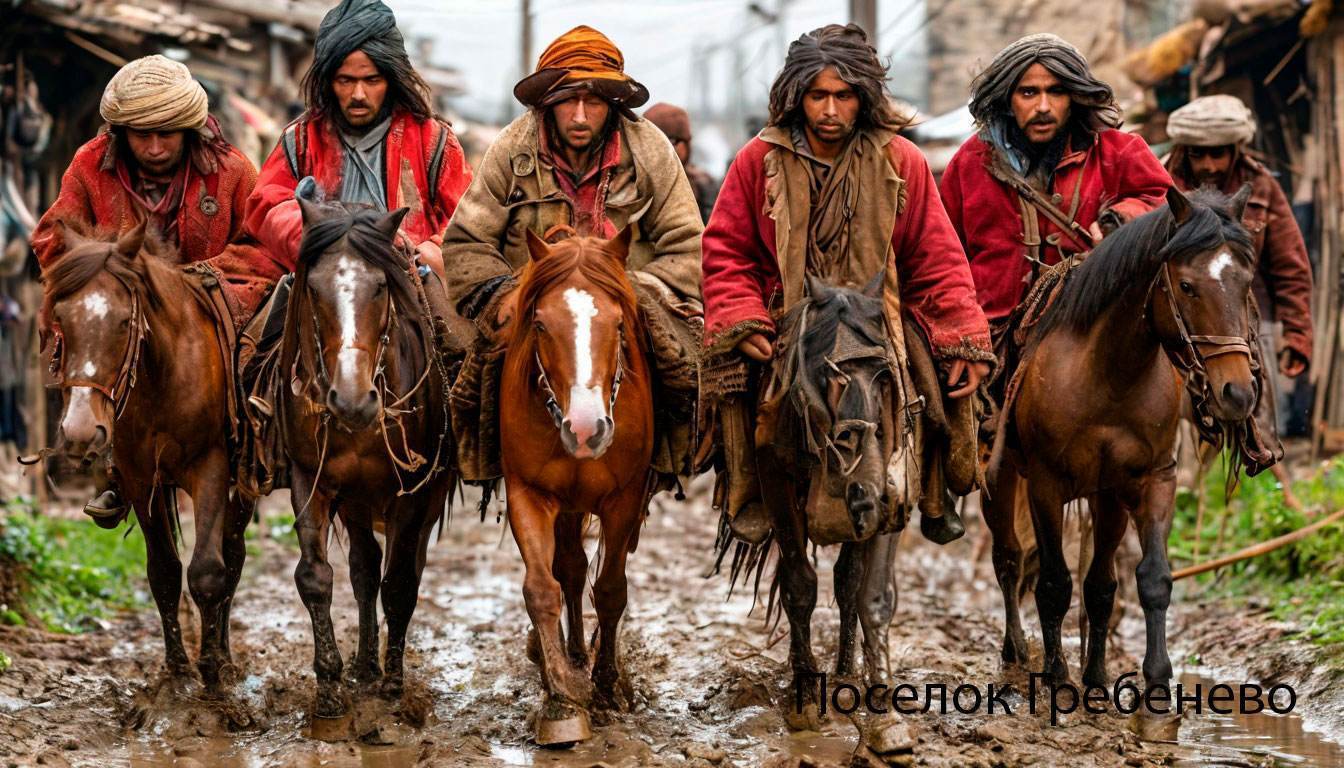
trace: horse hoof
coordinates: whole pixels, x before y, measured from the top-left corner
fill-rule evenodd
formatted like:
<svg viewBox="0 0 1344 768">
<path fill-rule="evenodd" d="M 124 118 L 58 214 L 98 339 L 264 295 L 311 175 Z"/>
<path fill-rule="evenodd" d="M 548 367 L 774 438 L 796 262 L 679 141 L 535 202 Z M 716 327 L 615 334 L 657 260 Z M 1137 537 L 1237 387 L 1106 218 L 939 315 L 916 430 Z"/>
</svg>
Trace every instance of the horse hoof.
<svg viewBox="0 0 1344 768">
<path fill-rule="evenodd" d="M 1147 741 L 1176 741 L 1181 719 L 1179 714 L 1157 714 L 1145 712 L 1142 708 L 1129 717 L 1128 728 L 1142 740 Z"/>
<path fill-rule="evenodd" d="M 586 712 L 577 708 L 569 708 L 568 714 L 552 719 L 539 714 L 536 721 L 535 741 L 538 746 L 557 749 L 568 748 L 591 737 L 590 721 Z"/>
<path fill-rule="evenodd" d="M 352 717 L 348 714 L 344 713 L 334 716 L 325 716 L 315 713 L 310 717 L 309 737 L 316 740 L 327 742 L 336 742 L 348 740 L 351 735 Z"/>
<path fill-rule="evenodd" d="M 818 706 L 812 702 L 807 702 L 800 711 L 792 706 L 787 707 L 784 713 L 784 718 L 787 726 L 794 731 L 817 731 L 821 729 L 822 719 L 819 714 Z"/>
<path fill-rule="evenodd" d="M 400 676 L 390 676 L 384 678 L 379 689 L 379 695 L 386 700 L 397 700 L 401 699 L 404 692 L 404 678 Z"/>
</svg>

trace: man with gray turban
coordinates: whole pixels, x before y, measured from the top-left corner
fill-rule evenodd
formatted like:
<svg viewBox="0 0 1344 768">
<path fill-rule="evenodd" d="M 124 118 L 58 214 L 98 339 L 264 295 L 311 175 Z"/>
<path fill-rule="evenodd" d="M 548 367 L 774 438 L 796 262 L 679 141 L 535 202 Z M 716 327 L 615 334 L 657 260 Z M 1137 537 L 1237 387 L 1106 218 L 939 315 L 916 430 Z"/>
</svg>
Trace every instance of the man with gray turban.
<svg viewBox="0 0 1344 768">
<path fill-rule="evenodd" d="M 242 233 L 243 210 L 257 178 L 252 162 L 222 138 L 217 121 L 208 114 L 206 93 L 185 65 L 157 54 L 127 63 L 106 86 L 99 109 L 107 125 L 99 135 L 79 148 L 63 177 L 58 197 L 42 218 L 32 237 L 32 247 L 44 272 L 64 255 L 60 223 L 88 233 L 95 230 L 124 232 L 143 222 L 175 249 L 181 263 L 203 262 L 217 277 L 235 323 L 242 324 L 281 271 L 255 248 L 229 244 Z M 115 527 L 128 511 L 109 479 L 99 478 L 100 493 L 84 510 L 103 527 Z M 44 333 L 59 335 L 59 327 L 47 327 Z"/>
<path fill-rule="evenodd" d="M 1196 99 L 1171 113 L 1166 129 L 1174 145 L 1165 166 L 1182 192 L 1206 185 L 1230 195 L 1249 182 L 1253 189 L 1243 215 L 1243 224 L 1251 234 L 1259 266 L 1254 288 L 1259 308 L 1272 310 L 1272 319 L 1283 325 L 1282 350 L 1278 355 L 1280 371 L 1290 379 L 1307 371 L 1312 351 L 1312 317 L 1310 309 L 1312 274 L 1304 241 L 1282 187 L 1262 164 L 1252 157 L 1247 148 L 1256 131 L 1254 115 L 1238 98 L 1228 95 L 1212 95 Z M 1272 339 L 1274 335 L 1261 332 L 1261 340 Z"/>
</svg>

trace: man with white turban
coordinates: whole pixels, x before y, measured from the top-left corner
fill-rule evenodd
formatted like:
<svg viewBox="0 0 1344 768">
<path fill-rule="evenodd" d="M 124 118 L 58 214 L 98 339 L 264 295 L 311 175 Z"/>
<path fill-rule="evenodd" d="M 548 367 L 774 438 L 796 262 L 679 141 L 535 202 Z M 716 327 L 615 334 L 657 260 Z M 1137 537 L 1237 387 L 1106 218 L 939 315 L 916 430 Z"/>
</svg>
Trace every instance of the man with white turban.
<svg viewBox="0 0 1344 768">
<path fill-rule="evenodd" d="M 1174 146 L 1165 164 L 1177 187 L 1184 191 L 1208 185 L 1231 195 L 1248 182 L 1253 187 L 1241 221 L 1251 234 L 1259 267 L 1254 285 L 1258 305 L 1267 318 L 1282 324 L 1282 349 L 1277 356 L 1281 373 L 1290 378 L 1303 374 L 1309 366 L 1312 349 L 1312 317 L 1309 304 L 1313 288 L 1312 275 L 1304 240 L 1282 187 L 1265 167 L 1250 155 L 1248 147 L 1257 130 L 1253 113 L 1236 97 L 1228 95 L 1202 96 L 1170 114 L 1167 129 Z M 1273 339 L 1272 334 L 1261 333 L 1261 339 Z"/>
<path fill-rule="evenodd" d="M 217 121 L 208 114 L 207 95 L 185 65 L 157 54 L 129 62 L 108 82 L 99 107 L 106 124 L 97 136 L 79 148 L 64 175 L 57 199 L 43 216 L 32 236 L 32 246 L 44 273 L 65 253 L 61 223 L 79 231 L 126 232 L 142 222 L 175 251 L 181 264 L 204 262 L 217 275 L 235 324 L 241 325 L 283 271 L 254 246 L 229 244 L 242 233 L 245 204 L 256 182 L 257 172 L 246 156 L 223 140 Z M 128 512 L 116 490 L 113 478 L 99 477 L 100 494 L 84 509 L 102 527 L 115 527 Z M 59 334 L 60 328 L 48 327 L 46 333 Z"/>
</svg>

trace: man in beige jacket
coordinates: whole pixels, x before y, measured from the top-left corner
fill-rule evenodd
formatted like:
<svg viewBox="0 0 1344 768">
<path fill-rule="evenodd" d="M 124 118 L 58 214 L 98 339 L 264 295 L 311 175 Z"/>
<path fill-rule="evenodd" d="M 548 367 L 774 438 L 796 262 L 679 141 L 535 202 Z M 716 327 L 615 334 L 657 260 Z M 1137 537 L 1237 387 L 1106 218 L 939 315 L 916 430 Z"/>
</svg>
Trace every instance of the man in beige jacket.
<svg viewBox="0 0 1344 768">
<path fill-rule="evenodd" d="M 500 475 L 494 446 L 482 444 L 481 437 L 492 434 L 496 392 L 481 391 L 481 380 L 493 380 L 487 369 L 500 354 L 488 342 L 499 338 L 513 316 L 515 273 L 528 262 L 527 231 L 543 236 L 558 224 L 572 227 L 579 235 L 611 238 L 628 224 L 634 227 L 628 265 L 650 325 L 661 398 L 676 396 L 694 403 L 695 368 L 703 325 L 699 287 L 701 222 L 696 200 L 674 148 L 659 129 L 630 111 L 648 101 L 648 91 L 623 71 L 623 55 L 609 39 L 594 29 L 581 25 L 559 37 L 541 54 L 537 70 L 516 84 L 514 94 L 529 110 L 506 127 L 487 153 L 448 225 L 443 244 L 449 299 L 461 317 L 473 323 L 481 337 L 469 353 L 453 394 L 460 458 L 465 479 L 483 481 Z M 688 474 L 689 414 L 677 421 L 683 434 L 673 436 L 673 418 L 661 434 L 675 445 L 660 441 L 655 450 L 655 467 L 663 477 Z M 660 412 L 669 404 L 660 398 Z"/>
</svg>

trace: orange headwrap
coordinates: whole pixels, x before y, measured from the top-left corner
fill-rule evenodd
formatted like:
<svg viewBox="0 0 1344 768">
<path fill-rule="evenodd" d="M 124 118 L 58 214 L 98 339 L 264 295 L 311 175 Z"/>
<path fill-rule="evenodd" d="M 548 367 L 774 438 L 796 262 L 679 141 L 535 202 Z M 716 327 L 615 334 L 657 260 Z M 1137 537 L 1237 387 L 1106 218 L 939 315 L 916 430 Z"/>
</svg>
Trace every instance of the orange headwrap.
<svg viewBox="0 0 1344 768">
<path fill-rule="evenodd" d="M 648 100 L 648 91 L 624 72 L 624 59 L 621 52 L 610 39 L 600 32 L 585 25 L 580 25 L 563 34 L 549 45 L 538 59 L 537 71 L 521 80 L 515 87 L 514 92 L 519 101 L 530 106 L 539 106 L 549 94 L 561 89 L 586 85 L 604 98 L 622 107 L 638 107 Z"/>
</svg>

